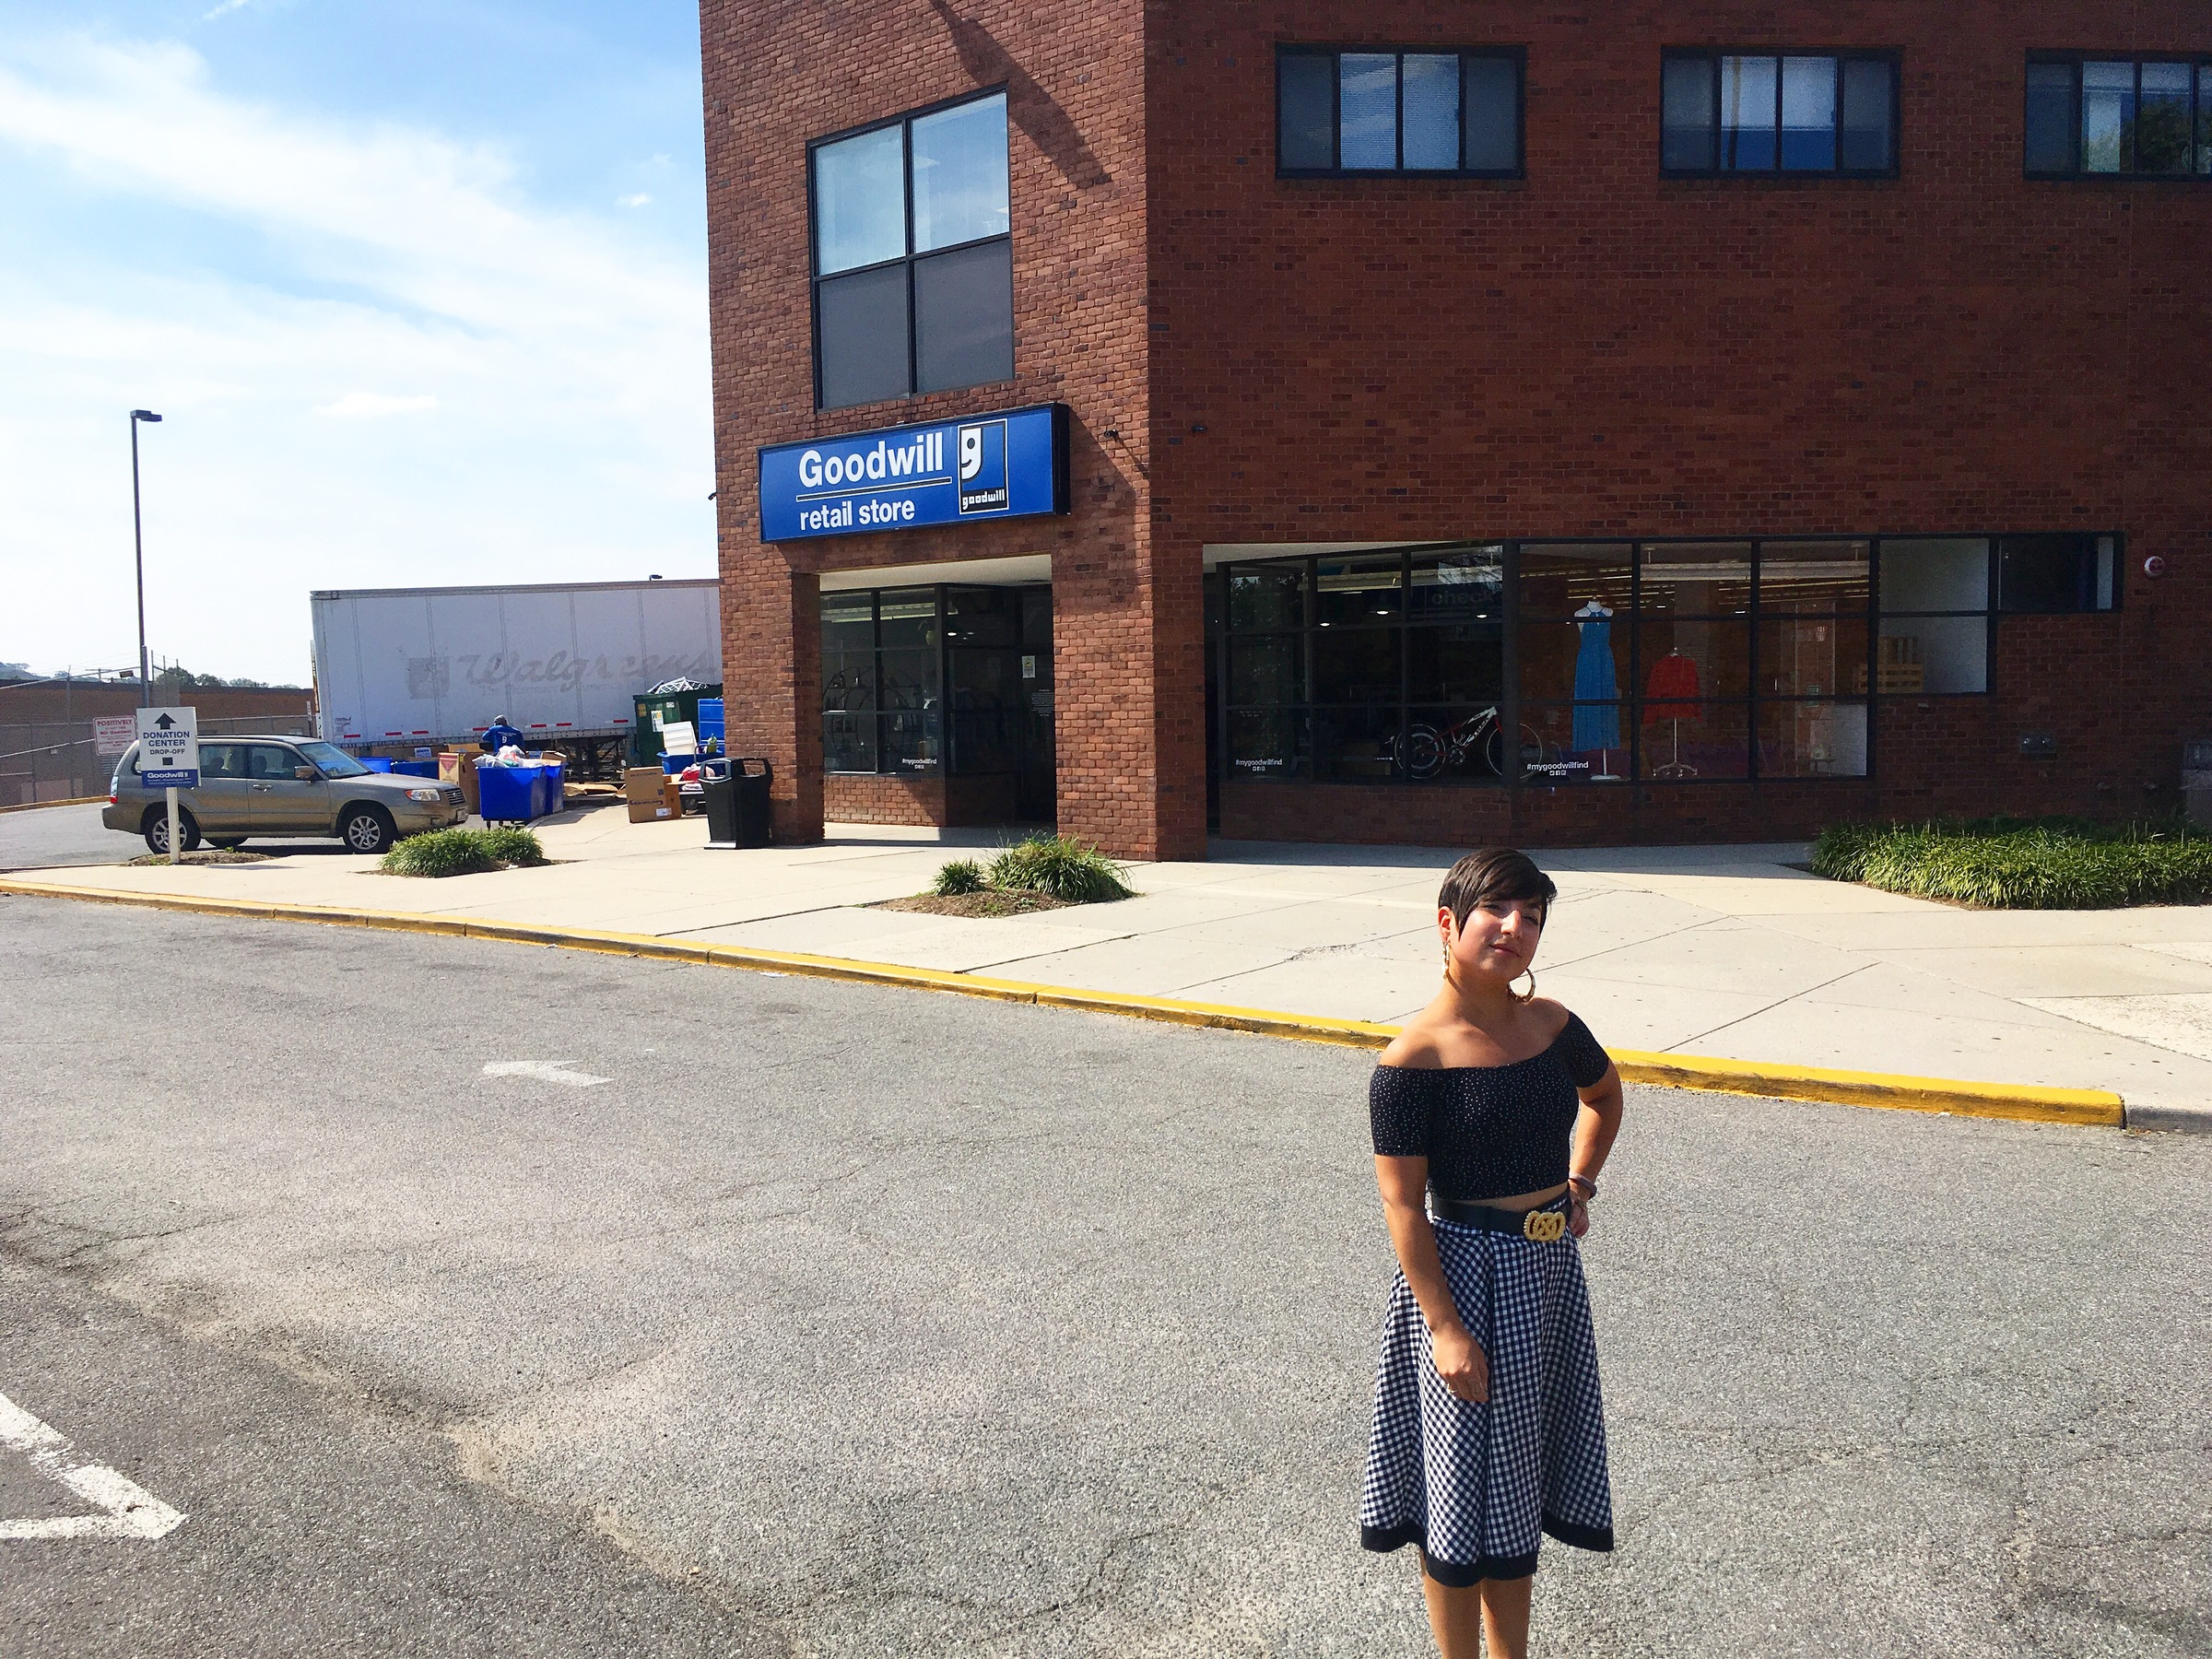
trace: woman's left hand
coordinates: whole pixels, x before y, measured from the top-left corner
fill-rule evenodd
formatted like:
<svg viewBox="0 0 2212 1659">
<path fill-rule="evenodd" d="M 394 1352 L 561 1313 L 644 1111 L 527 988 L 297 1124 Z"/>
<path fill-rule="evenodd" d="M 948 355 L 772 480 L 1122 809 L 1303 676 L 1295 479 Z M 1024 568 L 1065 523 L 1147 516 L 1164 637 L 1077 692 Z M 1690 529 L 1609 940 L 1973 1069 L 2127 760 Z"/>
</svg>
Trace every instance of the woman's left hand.
<svg viewBox="0 0 2212 1659">
<path fill-rule="evenodd" d="M 1590 1224 L 1589 1206 L 1587 1201 L 1578 1196 L 1573 1199 L 1569 1223 L 1569 1228 L 1572 1236 L 1579 1240 L 1587 1233 Z"/>
</svg>

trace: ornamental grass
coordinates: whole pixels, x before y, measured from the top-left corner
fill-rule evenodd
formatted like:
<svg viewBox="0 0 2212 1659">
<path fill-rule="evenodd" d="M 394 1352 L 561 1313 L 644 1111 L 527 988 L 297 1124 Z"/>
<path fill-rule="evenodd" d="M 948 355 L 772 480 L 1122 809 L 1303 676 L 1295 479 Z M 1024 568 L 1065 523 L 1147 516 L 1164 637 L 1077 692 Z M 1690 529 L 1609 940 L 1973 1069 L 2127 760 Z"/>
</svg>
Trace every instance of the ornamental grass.
<svg viewBox="0 0 2212 1659">
<path fill-rule="evenodd" d="M 437 878 L 523 866 L 540 865 L 547 862 L 536 836 L 525 828 L 510 827 L 484 830 L 454 828 L 427 832 L 401 841 L 382 857 L 379 868 L 388 875 Z"/>
<path fill-rule="evenodd" d="M 2212 837 L 2177 818 L 2112 826 L 2069 818 L 1999 818 L 1887 825 L 1841 824 L 1823 830 L 1814 845 L 1812 867 L 1820 876 L 1896 892 L 1994 909 L 2074 910 L 2203 902 L 2212 895 Z"/>
<path fill-rule="evenodd" d="M 1132 898 L 1124 866 L 1092 847 L 1063 836 L 1039 834 L 1005 848 L 985 866 L 973 860 L 952 860 L 941 867 L 931 884 L 933 897 L 950 899 L 983 893 L 1036 894 L 1069 905 Z"/>
</svg>

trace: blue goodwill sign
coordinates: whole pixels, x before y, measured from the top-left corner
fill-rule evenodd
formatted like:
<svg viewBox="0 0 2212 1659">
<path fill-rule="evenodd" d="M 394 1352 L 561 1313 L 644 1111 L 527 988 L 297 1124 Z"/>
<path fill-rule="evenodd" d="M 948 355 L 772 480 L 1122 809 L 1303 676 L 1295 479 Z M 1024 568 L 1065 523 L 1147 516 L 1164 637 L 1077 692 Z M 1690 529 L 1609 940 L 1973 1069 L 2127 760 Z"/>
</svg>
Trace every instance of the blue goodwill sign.
<svg viewBox="0 0 2212 1659">
<path fill-rule="evenodd" d="M 765 542 L 913 527 L 950 525 L 1067 512 L 1068 409 L 1058 404 L 770 447 L 759 451 L 761 536 Z"/>
</svg>

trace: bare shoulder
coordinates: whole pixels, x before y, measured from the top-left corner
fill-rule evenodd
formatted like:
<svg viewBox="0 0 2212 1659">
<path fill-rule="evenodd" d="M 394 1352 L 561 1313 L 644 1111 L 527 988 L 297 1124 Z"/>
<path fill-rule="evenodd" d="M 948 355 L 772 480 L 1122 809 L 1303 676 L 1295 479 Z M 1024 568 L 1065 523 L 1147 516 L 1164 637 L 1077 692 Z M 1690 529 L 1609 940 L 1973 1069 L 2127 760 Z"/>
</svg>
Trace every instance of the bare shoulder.
<svg viewBox="0 0 2212 1659">
<path fill-rule="evenodd" d="M 1536 997 L 1528 1006 L 1528 1011 L 1549 1039 L 1556 1040 L 1566 1029 L 1573 1015 L 1564 1005 L 1549 998 Z"/>
<path fill-rule="evenodd" d="M 1409 1069 L 1439 1069 L 1444 1065 L 1438 1031 L 1423 1018 L 1418 1017 L 1406 1024 L 1382 1053 L 1379 1064 Z"/>
</svg>

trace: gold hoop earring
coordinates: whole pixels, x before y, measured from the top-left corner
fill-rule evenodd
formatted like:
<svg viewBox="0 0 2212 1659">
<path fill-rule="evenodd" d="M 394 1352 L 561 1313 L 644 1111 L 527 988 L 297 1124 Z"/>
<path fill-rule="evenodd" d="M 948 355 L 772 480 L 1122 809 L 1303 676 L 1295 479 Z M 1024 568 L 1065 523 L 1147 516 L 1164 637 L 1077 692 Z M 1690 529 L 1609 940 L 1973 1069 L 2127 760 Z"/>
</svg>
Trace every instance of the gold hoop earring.
<svg viewBox="0 0 2212 1659">
<path fill-rule="evenodd" d="M 1525 1004 L 1534 999 L 1536 990 L 1536 978 L 1532 969 L 1524 970 L 1527 973 L 1529 983 L 1526 992 L 1512 992 L 1509 982 L 1509 992 L 1517 1003 Z"/>
</svg>

